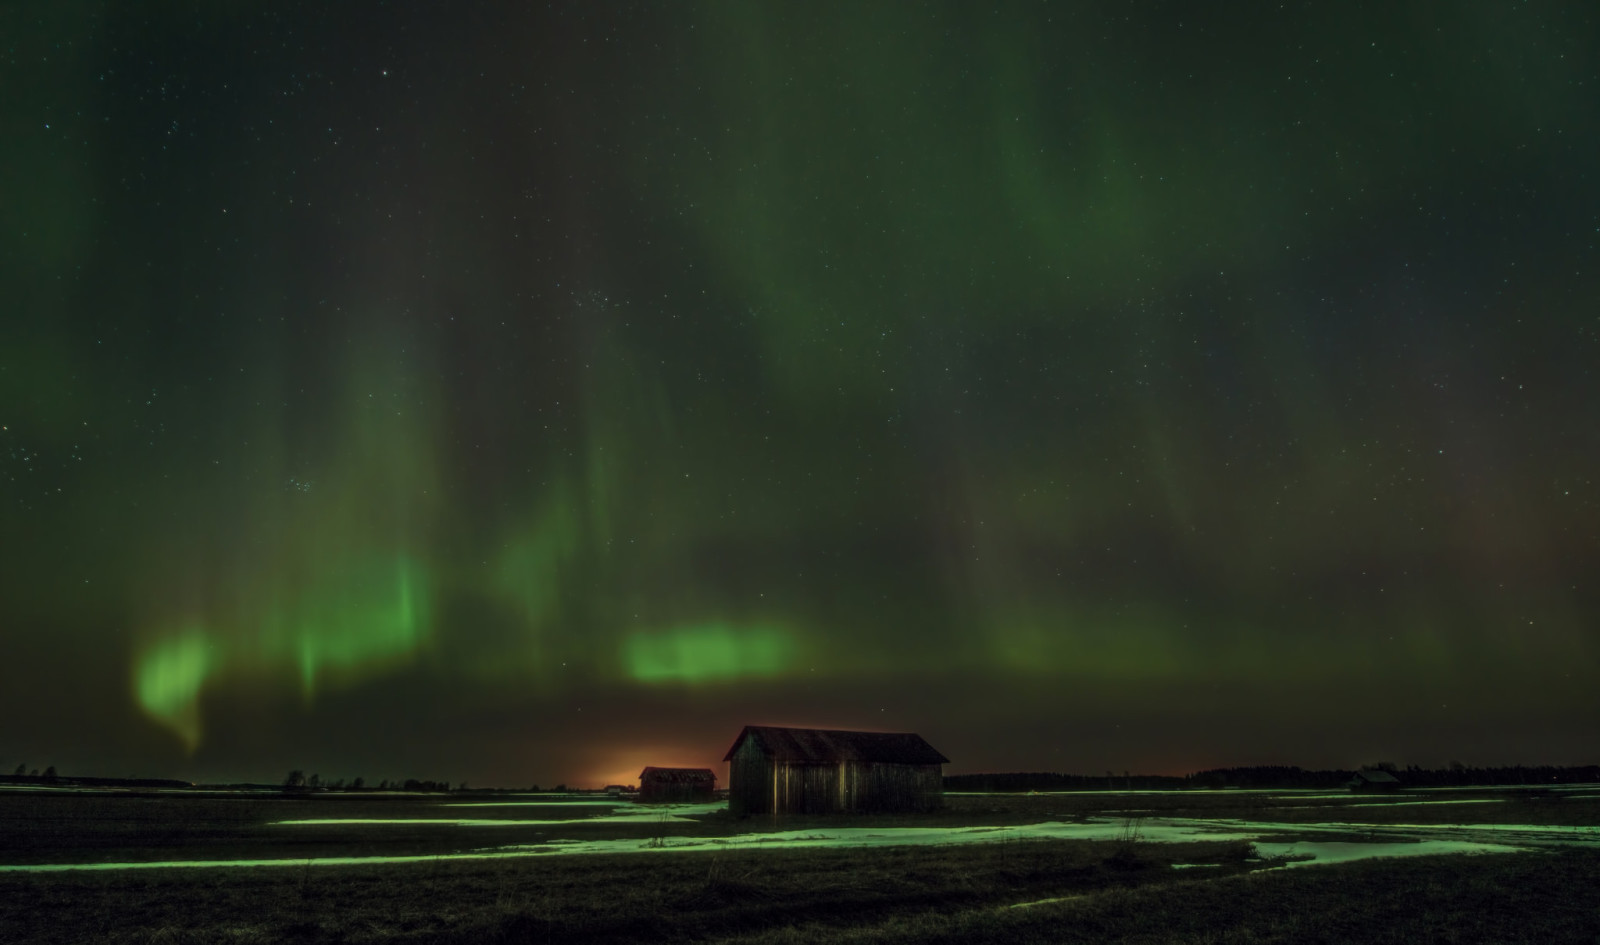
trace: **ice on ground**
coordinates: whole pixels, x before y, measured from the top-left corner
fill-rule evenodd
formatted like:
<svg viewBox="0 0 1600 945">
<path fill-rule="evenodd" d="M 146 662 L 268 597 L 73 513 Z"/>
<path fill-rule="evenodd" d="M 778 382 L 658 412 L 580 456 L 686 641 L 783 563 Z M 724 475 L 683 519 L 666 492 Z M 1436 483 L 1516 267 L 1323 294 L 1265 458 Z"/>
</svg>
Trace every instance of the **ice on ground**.
<svg viewBox="0 0 1600 945">
<path fill-rule="evenodd" d="M 1422 805 L 1478 804 L 1504 803 L 1506 799 L 1502 798 L 1469 798 L 1467 799 L 1422 800 L 1365 801 L 1340 805 L 1342 807 L 1392 807 Z"/>
<path fill-rule="evenodd" d="M 1072 895 L 1074 896 L 1055 897 L 1012 904 L 1006 908 L 1012 909 L 1024 908 L 1053 903 L 1070 901 L 1088 898 L 1086 895 Z"/>
<path fill-rule="evenodd" d="M 635 806 L 635 802 L 628 800 L 595 800 L 585 799 L 583 800 L 555 801 L 542 800 L 538 801 L 503 801 L 481 802 L 442 802 L 437 806 L 453 808 L 498 807 L 537 807 L 541 806 L 558 807 L 571 807 L 576 808 L 590 806 L 623 807 Z"/>
<path fill-rule="evenodd" d="M 723 804 L 665 805 L 647 808 L 625 803 L 611 806 L 634 808 L 632 812 L 628 813 L 561 819 L 421 818 L 314 818 L 277 821 L 275 825 L 286 826 L 390 825 L 394 826 L 439 825 L 470 827 L 498 827 L 617 824 L 696 823 L 693 819 L 723 808 Z"/>
<path fill-rule="evenodd" d="M 170 861 L 0 866 L 0 872 L 40 872 L 167 868 L 366 865 L 616 853 L 705 852 L 734 849 L 769 850 L 828 847 L 845 848 L 957 844 L 1044 839 L 1155 843 L 1249 840 L 1266 857 L 1311 853 L 1309 862 L 1324 863 L 1369 857 L 1548 849 L 1554 846 L 1600 844 L 1600 829 L 1592 827 L 1504 824 L 1375 824 L 1342 822 L 1298 823 L 1200 818 L 1149 818 L 1130 824 L 1126 818 L 1093 818 L 1082 821 L 999 826 L 897 827 L 817 826 L 799 830 L 754 831 L 730 836 L 660 836 L 617 839 L 553 839 L 545 843 L 508 845 L 455 854 L 198 861 Z M 359 824 L 497 826 L 565 826 L 580 831 L 585 824 L 627 823 L 636 825 L 694 823 L 693 818 L 723 809 L 720 803 L 665 806 L 625 813 L 570 820 L 390 819 L 335 819 L 284 821 L 287 826 Z M 1358 842 L 1305 840 L 1289 843 L 1288 837 L 1331 833 L 1368 837 Z"/>
<path fill-rule="evenodd" d="M 1269 869 L 1346 862 L 1365 859 L 1447 854 L 1475 854 L 1523 852 L 1525 848 L 1484 842 L 1453 840 L 1430 840 L 1407 842 L 1307 842 L 1281 843 L 1257 842 L 1253 844 L 1259 856 L 1266 860 L 1284 860 Z"/>
<path fill-rule="evenodd" d="M 434 855 L 320 857 L 285 859 L 188 860 L 16 865 L 0 865 L 0 873 L 8 872 L 118 871 L 152 869 L 227 868 L 357 866 L 391 864 L 499 859 L 519 855 L 493 852 L 476 852 Z"/>
</svg>

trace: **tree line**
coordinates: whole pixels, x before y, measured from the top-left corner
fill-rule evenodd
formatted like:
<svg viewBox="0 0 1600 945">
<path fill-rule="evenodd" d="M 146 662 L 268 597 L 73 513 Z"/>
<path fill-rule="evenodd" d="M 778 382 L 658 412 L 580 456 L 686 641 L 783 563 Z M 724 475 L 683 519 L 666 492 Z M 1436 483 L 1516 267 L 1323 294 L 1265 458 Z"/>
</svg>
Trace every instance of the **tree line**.
<svg viewBox="0 0 1600 945">
<path fill-rule="evenodd" d="M 1354 769 L 1307 770 L 1296 766 L 1250 766 L 1211 769 L 1182 776 L 1117 774 L 1108 770 L 1103 776 L 1034 772 L 952 775 L 944 777 L 945 790 L 987 792 L 1090 790 L 1167 790 L 1236 788 L 1245 789 L 1341 789 L 1356 773 Z M 1390 771 L 1404 786 L 1425 787 L 1600 783 L 1600 765 L 1576 766 L 1515 766 L 1471 767 L 1455 761 L 1441 769 L 1427 769 L 1413 765 L 1402 768 L 1390 762 L 1377 761 L 1362 768 Z"/>
<path fill-rule="evenodd" d="M 18 764 L 11 776 L 19 778 L 35 778 L 53 781 L 59 777 L 56 767 L 52 765 L 48 766 L 42 773 L 38 768 L 33 768 L 30 773 L 27 764 Z"/>
<path fill-rule="evenodd" d="M 308 775 L 301 769 L 290 771 L 281 783 L 282 789 L 288 793 L 336 792 L 345 791 L 368 792 L 462 792 L 473 791 L 494 792 L 519 791 L 538 792 L 549 790 L 559 793 L 568 791 L 566 784 L 558 784 L 552 789 L 545 789 L 536 784 L 523 788 L 473 788 L 463 781 L 453 787 L 449 781 L 414 779 L 385 779 L 373 784 L 368 784 L 364 777 L 358 776 L 348 781 L 344 779 L 326 780 L 316 773 Z"/>
</svg>

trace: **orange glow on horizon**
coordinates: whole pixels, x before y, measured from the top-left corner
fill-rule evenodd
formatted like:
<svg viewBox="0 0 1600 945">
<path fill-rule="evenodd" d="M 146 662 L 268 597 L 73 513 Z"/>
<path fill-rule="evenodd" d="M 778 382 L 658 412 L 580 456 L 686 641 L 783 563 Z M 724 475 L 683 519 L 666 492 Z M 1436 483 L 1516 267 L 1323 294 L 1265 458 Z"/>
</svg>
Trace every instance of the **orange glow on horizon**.
<svg viewBox="0 0 1600 945">
<path fill-rule="evenodd" d="M 641 772 L 646 766 L 665 767 L 708 768 L 716 774 L 718 788 L 727 788 L 727 765 L 721 760 L 747 724 L 766 727 L 813 729 L 832 731 L 883 732 L 892 733 L 915 732 L 914 728 L 864 724 L 760 720 L 729 727 L 725 734 L 713 741 L 689 743 L 677 742 L 616 748 L 593 757 L 583 777 L 568 782 L 571 787 L 585 789 L 600 789 L 613 784 L 637 786 Z"/>
<path fill-rule="evenodd" d="M 638 786 L 640 773 L 646 766 L 663 767 L 708 768 L 717 775 L 717 787 L 726 787 L 727 767 L 719 760 L 725 749 L 718 749 L 713 758 L 704 757 L 705 748 L 686 749 L 682 746 L 643 746 L 623 749 L 609 754 L 597 764 L 585 778 L 571 786 L 598 789 L 615 784 Z"/>
</svg>

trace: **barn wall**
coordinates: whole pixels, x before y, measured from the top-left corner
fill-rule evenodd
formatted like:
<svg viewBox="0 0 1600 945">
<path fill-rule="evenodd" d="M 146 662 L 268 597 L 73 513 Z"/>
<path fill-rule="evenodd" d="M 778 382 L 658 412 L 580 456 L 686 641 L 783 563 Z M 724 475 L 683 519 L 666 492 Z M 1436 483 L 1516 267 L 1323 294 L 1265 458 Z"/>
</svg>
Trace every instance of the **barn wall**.
<svg viewBox="0 0 1600 945">
<path fill-rule="evenodd" d="M 851 804 L 845 809 L 876 812 L 899 811 L 923 811 L 937 809 L 942 806 L 942 777 L 939 765 L 917 765 L 861 763 L 853 766 L 853 790 L 848 793 Z"/>
<path fill-rule="evenodd" d="M 731 813 L 737 816 L 772 812 L 775 795 L 773 766 L 753 740 L 746 738 L 730 760 L 729 783 L 729 808 Z"/>
<path fill-rule="evenodd" d="M 642 803 L 668 803 L 701 802 L 712 800 L 714 787 L 712 782 L 702 782 L 662 781 L 641 783 L 637 800 Z"/>
<path fill-rule="evenodd" d="M 879 812 L 938 810 L 943 804 L 941 766 L 845 762 L 818 764 L 785 763 L 768 759 L 752 739 L 745 740 L 730 759 L 729 784 L 729 810 L 736 816 L 773 813 L 823 814 L 846 811 Z"/>
<path fill-rule="evenodd" d="M 781 813 L 822 814 L 847 811 L 878 812 L 934 810 L 942 806 L 942 779 L 939 765 L 911 765 L 856 763 L 850 762 L 814 765 L 772 763 L 769 768 L 762 757 L 760 768 L 752 761 L 746 778 L 760 787 L 750 791 L 732 790 L 729 807 L 736 813 Z M 745 798 L 737 808 L 732 802 L 735 796 Z M 730 775 L 731 783 L 740 784 Z"/>
<path fill-rule="evenodd" d="M 778 792 L 780 812 L 815 814 L 827 813 L 842 809 L 839 802 L 841 771 L 842 766 L 835 764 L 817 765 L 779 764 L 777 769 L 781 784 Z"/>
</svg>

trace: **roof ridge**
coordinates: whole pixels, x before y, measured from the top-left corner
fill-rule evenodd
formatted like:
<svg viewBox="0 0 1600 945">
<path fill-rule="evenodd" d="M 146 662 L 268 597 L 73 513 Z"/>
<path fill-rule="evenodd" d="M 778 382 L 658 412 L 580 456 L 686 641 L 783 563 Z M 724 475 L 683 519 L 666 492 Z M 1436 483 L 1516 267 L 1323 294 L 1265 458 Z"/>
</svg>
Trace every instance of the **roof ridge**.
<svg viewBox="0 0 1600 945">
<path fill-rule="evenodd" d="M 828 764 L 850 761 L 897 764 L 944 764 L 950 761 L 929 744 L 920 734 L 913 732 L 887 732 L 863 730 L 807 728 L 780 726 L 745 725 L 723 759 L 728 762 L 747 739 L 755 739 L 762 753 L 768 757 L 790 762 Z"/>
</svg>

